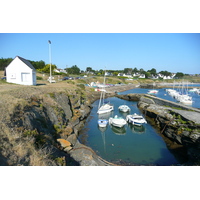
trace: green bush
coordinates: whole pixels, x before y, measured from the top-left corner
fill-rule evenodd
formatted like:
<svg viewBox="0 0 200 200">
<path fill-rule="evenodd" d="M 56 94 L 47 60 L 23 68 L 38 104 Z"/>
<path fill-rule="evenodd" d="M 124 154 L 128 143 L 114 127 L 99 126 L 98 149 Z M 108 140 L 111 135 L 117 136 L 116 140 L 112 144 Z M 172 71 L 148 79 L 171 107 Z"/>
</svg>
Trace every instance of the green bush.
<svg viewBox="0 0 200 200">
<path fill-rule="evenodd" d="M 43 78 L 39 76 L 36 76 L 36 79 L 39 80 L 43 80 Z"/>
<path fill-rule="evenodd" d="M 81 88 L 83 90 L 85 90 L 85 85 L 83 84 L 78 84 L 77 86 Z"/>
</svg>

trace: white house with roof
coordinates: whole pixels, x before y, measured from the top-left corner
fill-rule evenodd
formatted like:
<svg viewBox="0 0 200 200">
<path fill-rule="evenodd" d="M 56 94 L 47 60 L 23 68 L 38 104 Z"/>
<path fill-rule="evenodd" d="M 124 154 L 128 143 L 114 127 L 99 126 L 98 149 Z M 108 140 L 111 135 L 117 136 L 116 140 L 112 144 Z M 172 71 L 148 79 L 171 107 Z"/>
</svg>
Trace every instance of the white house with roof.
<svg viewBox="0 0 200 200">
<path fill-rule="evenodd" d="M 54 72 L 61 73 L 67 73 L 65 69 L 54 69 Z"/>
<path fill-rule="evenodd" d="M 21 57 L 17 56 L 13 59 L 13 60 L 6 68 L 6 78 L 7 82 L 12 83 L 14 83 L 24 85 L 36 85 L 36 71 L 35 69 L 29 61 Z"/>
<path fill-rule="evenodd" d="M 139 78 L 145 78 L 145 74 L 141 74 L 140 73 Z"/>
</svg>

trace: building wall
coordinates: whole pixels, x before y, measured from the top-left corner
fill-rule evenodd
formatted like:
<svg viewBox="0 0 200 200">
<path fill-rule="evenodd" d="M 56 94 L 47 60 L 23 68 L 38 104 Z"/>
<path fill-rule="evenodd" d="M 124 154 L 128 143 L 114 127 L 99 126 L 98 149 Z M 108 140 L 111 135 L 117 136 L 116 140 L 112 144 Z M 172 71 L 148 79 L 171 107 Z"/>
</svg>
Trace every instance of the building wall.
<svg viewBox="0 0 200 200">
<path fill-rule="evenodd" d="M 6 69 L 6 78 L 7 82 L 19 84 L 26 85 L 36 85 L 36 73 L 29 67 L 17 57 L 10 63 Z"/>
</svg>

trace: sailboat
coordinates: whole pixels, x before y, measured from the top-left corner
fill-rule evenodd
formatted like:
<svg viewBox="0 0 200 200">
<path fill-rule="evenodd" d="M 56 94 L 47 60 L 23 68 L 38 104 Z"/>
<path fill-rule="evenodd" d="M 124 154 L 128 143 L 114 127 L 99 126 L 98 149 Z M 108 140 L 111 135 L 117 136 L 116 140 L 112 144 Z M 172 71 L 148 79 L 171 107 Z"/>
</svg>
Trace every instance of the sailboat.
<svg viewBox="0 0 200 200">
<path fill-rule="evenodd" d="M 101 90 L 101 94 L 99 104 L 97 113 L 100 114 L 111 112 L 113 109 L 114 111 L 114 106 L 112 105 L 108 102 L 104 102 L 105 94 L 106 93 L 105 86 L 105 76 L 106 72 L 105 71 L 104 78 L 104 89 Z"/>
</svg>

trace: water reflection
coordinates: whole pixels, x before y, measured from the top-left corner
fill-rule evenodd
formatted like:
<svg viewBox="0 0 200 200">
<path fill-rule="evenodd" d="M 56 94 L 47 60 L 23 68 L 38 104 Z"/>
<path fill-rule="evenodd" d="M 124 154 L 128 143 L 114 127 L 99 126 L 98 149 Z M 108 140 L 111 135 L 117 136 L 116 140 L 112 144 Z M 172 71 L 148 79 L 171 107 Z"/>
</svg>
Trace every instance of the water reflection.
<svg viewBox="0 0 200 200">
<path fill-rule="evenodd" d="M 122 128 L 116 127 L 111 125 L 111 129 L 113 132 L 114 133 L 117 135 L 125 135 L 126 134 L 126 130 L 125 127 L 120 127 Z"/>
<path fill-rule="evenodd" d="M 100 114 L 98 114 L 98 119 L 107 119 L 108 120 L 111 115 L 112 117 L 114 112 L 112 110 L 111 112 Z"/>
<path fill-rule="evenodd" d="M 128 113 L 119 112 L 118 107 L 119 105 L 124 104 L 124 100 L 119 99 L 115 97 L 112 97 L 107 100 L 114 103 L 115 107 L 115 111 L 101 115 L 97 115 L 97 109 L 98 101 L 94 102 L 92 110 L 90 116 L 87 120 L 85 127 L 82 131 L 79 136 L 80 142 L 86 145 L 91 147 L 98 155 L 110 162 L 114 162 L 115 163 L 119 161 L 127 165 L 167 165 L 176 164 L 177 162 L 173 155 L 169 151 L 166 146 L 165 142 L 163 140 L 153 127 L 150 126 L 150 124 L 145 124 L 141 127 L 135 126 L 131 124 L 127 124 L 122 128 L 120 128 L 109 125 L 104 128 L 99 128 L 97 122 L 99 118 L 109 119 L 109 117 L 113 117 L 115 115 L 121 116 L 125 119 Z M 135 113 L 141 114 L 140 110 L 137 107 L 137 102 L 126 101 L 126 103 L 131 109 L 131 113 Z M 87 140 L 82 140 L 84 133 Z"/>
<path fill-rule="evenodd" d="M 107 127 L 99 127 L 98 125 L 98 128 L 101 133 L 103 143 L 104 153 L 106 153 L 106 141 L 105 134 Z"/>
<path fill-rule="evenodd" d="M 146 130 L 144 125 L 138 126 L 134 125 L 129 123 L 128 126 L 131 130 L 133 132 L 131 133 L 140 134 L 144 134 Z"/>
</svg>

